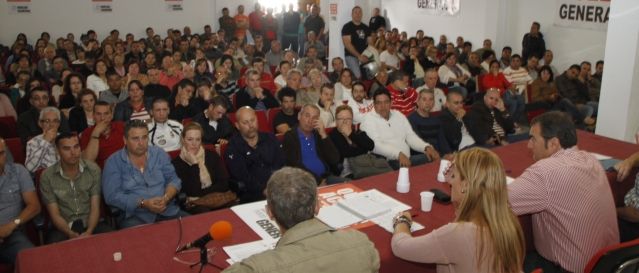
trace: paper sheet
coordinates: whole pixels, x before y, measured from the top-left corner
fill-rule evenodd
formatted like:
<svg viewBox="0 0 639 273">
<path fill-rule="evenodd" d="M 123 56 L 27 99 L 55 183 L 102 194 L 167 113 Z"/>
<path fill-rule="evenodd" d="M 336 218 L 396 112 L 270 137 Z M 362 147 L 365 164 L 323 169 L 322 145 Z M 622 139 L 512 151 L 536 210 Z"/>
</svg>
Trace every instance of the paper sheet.
<svg viewBox="0 0 639 273">
<path fill-rule="evenodd" d="M 227 254 L 230 258 L 226 261 L 231 264 L 242 261 L 242 260 L 251 256 L 274 248 L 278 240 L 261 240 L 247 243 L 228 246 L 223 247 L 223 249 Z"/>
<path fill-rule="evenodd" d="M 594 157 L 598 160 L 604 160 L 611 159 L 612 157 L 605 155 L 600 154 L 592 152 L 589 153 L 594 156 L 596 156 Z"/>
</svg>

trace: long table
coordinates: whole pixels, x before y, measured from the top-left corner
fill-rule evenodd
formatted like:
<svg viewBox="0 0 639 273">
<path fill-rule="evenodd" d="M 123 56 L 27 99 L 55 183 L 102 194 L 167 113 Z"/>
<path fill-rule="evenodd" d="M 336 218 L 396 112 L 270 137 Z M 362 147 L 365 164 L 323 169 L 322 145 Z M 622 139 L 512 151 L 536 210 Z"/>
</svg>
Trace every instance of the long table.
<svg viewBox="0 0 639 273">
<path fill-rule="evenodd" d="M 183 219 L 162 222 L 105 234 L 95 235 L 88 238 L 68 241 L 26 250 L 20 253 L 16 265 L 16 272 L 26 273 L 37 272 L 61 273 L 78 272 L 198 272 L 188 266 L 174 260 L 174 252 L 177 246 L 181 227 L 183 235 L 181 244 L 192 241 L 205 233 L 213 222 L 223 220 L 231 222 L 233 226 L 233 236 L 230 240 L 209 243 L 209 248 L 215 247 L 218 253 L 212 257 L 212 262 L 221 269 L 228 266 L 225 261 L 228 257 L 220 247 L 253 241 L 261 239 L 246 224 L 229 209 L 217 211 L 188 217 Z M 449 193 L 451 188 L 446 184 L 435 181 L 438 164 L 428 164 L 410 168 L 411 191 L 403 195 L 394 191 L 398 172 L 393 172 L 352 182 L 363 190 L 375 188 L 413 207 L 418 214 L 414 220 L 424 225 L 426 229 L 416 232 L 416 235 L 423 235 L 453 220 L 454 212 L 453 206 L 434 203 L 431 212 L 421 212 L 419 208 L 421 191 L 437 188 Z M 402 260 L 393 255 L 390 248 L 391 234 L 376 225 L 361 229 L 375 244 L 380 254 L 381 264 L 380 272 L 436 272 L 434 265 L 414 263 Z M 639 146 L 579 131 L 579 145 L 581 149 L 622 159 L 639 150 Z M 534 161 L 525 141 L 494 149 L 503 161 L 508 176 L 515 177 L 519 175 Z M 625 193 L 634 184 L 634 175 L 622 182 L 611 183 L 613 190 L 618 192 L 615 197 L 618 204 Z M 531 244 L 529 217 L 519 217 L 527 234 L 527 243 Z M 198 254 L 194 252 L 177 256 L 184 261 L 198 261 Z M 220 269 L 210 266 L 205 268 L 204 272 L 219 272 Z M 119 251 L 122 255 L 121 261 L 114 261 L 113 254 Z M 615 174 L 609 172 L 609 179 L 614 180 Z"/>
</svg>

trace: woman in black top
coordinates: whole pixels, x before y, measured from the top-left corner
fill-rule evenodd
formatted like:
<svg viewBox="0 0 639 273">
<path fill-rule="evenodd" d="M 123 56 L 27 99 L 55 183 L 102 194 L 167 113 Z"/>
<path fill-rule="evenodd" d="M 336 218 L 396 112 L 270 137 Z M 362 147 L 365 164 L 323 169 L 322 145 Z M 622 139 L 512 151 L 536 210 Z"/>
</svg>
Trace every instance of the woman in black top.
<svg viewBox="0 0 639 273">
<path fill-rule="evenodd" d="M 78 96 L 86 87 L 86 82 L 84 78 L 80 74 L 76 73 L 71 73 L 64 79 L 63 86 L 63 93 L 60 98 L 59 105 L 59 109 L 66 109 L 71 108 L 77 105 L 76 103 L 79 102 Z"/>
<path fill-rule="evenodd" d="M 79 133 L 83 132 L 86 128 L 95 124 L 93 116 L 93 111 L 95 103 L 97 99 L 95 92 L 89 89 L 83 89 L 78 96 L 77 102 L 77 106 L 72 108 L 69 113 L 69 126 L 71 131 Z"/>
<path fill-rule="evenodd" d="M 182 187 L 181 192 L 186 194 L 186 202 L 182 204 L 185 210 L 192 214 L 201 213 L 233 204 L 237 200 L 237 196 L 229 190 L 228 179 L 228 174 L 225 167 L 217 153 L 209 150 L 205 150 L 202 144 L 202 137 L 203 131 L 201 126 L 194 122 L 186 125 L 182 133 L 182 148 L 179 156 L 172 160 L 176 172 L 178 176 L 182 181 Z"/>
</svg>

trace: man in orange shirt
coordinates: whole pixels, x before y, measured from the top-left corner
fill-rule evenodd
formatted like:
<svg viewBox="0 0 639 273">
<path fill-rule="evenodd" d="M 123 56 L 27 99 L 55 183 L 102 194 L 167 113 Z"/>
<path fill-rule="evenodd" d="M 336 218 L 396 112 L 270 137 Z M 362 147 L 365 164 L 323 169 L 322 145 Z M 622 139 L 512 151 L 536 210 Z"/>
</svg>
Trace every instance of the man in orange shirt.
<svg viewBox="0 0 639 273">
<path fill-rule="evenodd" d="M 236 37 L 241 41 L 245 41 L 246 37 L 246 32 L 249 26 L 249 20 L 248 16 L 244 15 L 244 8 L 243 4 L 238 6 L 238 11 L 237 15 L 233 16 L 236 24 L 235 37 Z"/>
</svg>

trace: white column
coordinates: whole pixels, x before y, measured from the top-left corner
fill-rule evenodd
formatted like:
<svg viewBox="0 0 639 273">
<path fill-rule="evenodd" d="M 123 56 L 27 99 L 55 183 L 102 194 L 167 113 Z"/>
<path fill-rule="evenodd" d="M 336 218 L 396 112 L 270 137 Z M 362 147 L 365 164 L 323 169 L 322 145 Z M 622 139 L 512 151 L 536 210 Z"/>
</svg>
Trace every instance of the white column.
<svg viewBox="0 0 639 273">
<path fill-rule="evenodd" d="M 605 60 L 604 73 L 602 83 L 596 134 L 622 140 L 634 142 L 634 136 L 639 126 L 639 19 L 639 1 L 633 0 L 616 0 L 611 2 L 611 8 L 609 17 L 604 62 Z"/>
<path fill-rule="evenodd" d="M 351 20 L 351 11 L 355 4 L 355 0 L 330 0 L 328 10 L 327 12 L 328 16 L 325 20 L 329 30 L 329 55 L 328 59 L 329 61 L 328 70 L 332 72 L 332 68 L 330 64 L 331 60 L 335 57 L 340 57 L 344 60 L 344 47 L 342 41 L 341 32 L 342 26 Z M 336 5 L 336 11 L 330 9 Z"/>
</svg>

